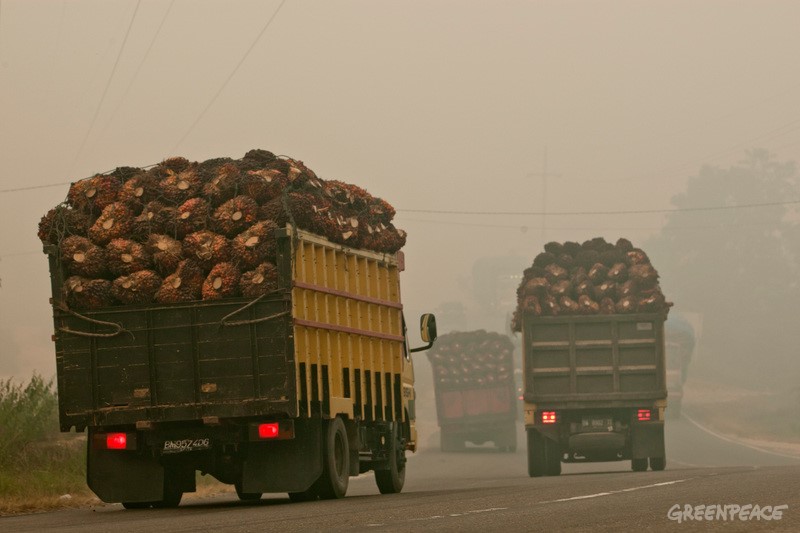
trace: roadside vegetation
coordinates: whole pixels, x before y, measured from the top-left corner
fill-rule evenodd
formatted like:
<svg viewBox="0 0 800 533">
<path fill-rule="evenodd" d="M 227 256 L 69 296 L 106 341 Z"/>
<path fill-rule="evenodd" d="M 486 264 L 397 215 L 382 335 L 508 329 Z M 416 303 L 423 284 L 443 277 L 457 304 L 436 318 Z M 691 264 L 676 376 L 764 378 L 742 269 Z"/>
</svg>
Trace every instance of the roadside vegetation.
<svg viewBox="0 0 800 533">
<path fill-rule="evenodd" d="M 0 381 L 0 515 L 37 510 L 86 504 L 94 499 L 85 482 L 85 456 L 83 435 L 60 434 L 58 424 L 57 398 L 53 381 L 35 375 L 25 384 L 11 379 Z"/>
<path fill-rule="evenodd" d="M 59 431 L 57 394 L 54 382 L 34 374 L 26 384 L 12 379 L 0 380 L 0 516 L 70 507 L 80 507 L 101 504 L 86 484 L 86 437 L 84 433 L 63 433 Z M 201 497 L 222 492 L 232 492 L 231 488 L 216 481 L 210 476 L 198 475 L 197 496 Z"/>
</svg>

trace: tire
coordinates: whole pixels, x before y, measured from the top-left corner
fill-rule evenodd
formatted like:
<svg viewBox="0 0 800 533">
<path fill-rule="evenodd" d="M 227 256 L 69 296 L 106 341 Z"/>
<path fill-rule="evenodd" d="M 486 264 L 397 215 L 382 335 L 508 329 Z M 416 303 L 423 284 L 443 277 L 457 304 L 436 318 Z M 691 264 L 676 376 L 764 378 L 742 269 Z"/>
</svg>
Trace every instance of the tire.
<svg viewBox="0 0 800 533">
<path fill-rule="evenodd" d="M 664 471 L 666 464 L 666 457 L 649 457 L 649 462 L 651 470 L 656 471 Z"/>
<path fill-rule="evenodd" d="M 527 429 L 527 447 L 528 473 L 530 477 L 540 477 L 547 474 L 546 449 L 546 440 L 536 429 Z"/>
<path fill-rule="evenodd" d="M 336 417 L 325 424 L 323 443 L 323 473 L 316 483 L 316 491 L 321 499 L 336 499 L 343 498 L 346 494 L 349 482 L 349 463 L 350 453 L 347 433 L 344 423 L 340 417 Z"/>
<path fill-rule="evenodd" d="M 263 493 L 248 493 L 242 492 L 240 483 L 236 483 L 235 486 L 236 493 L 240 501 L 257 501 L 261 499 Z"/>
<path fill-rule="evenodd" d="M 389 465 L 389 469 L 385 470 L 375 470 L 375 481 L 381 494 L 396 494 L 402 491 L 404 484 L 406 471 L 405 444 L 405 439 L 398 427 L 399 425 L 396 421 L 392 427 Z"/>
<path fill-rule="evenodd" d="M 639 459 L 631 459 L 631 467 L 632 471 L 637 472 L 642 472 L 647 470 L 648 461 L 647 458 L 641 458 Z"/>
<path fill-rule="evenodd" d="M 549 439 L 545 438 L 546 443 L 545 450 L 546 448 L 547 476 L 559 476 L 561 473 L 561 454 L 557 443 Z"/>
</svg>

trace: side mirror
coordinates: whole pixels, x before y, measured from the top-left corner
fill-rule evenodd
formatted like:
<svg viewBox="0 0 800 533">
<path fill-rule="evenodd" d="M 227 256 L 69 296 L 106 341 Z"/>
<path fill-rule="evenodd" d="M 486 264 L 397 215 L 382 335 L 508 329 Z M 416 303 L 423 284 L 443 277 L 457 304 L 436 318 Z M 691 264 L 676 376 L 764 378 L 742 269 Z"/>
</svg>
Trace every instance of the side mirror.
<svg viewBox="0 0 800 533">
<path fill-rule="evenodd" d="M 429 349 L 437 337 L 437 333 L 436 320 L 434 314 L 427 313 L 420 316 L 420 335 L 422 340 L 428 344 L 426 346 L 415 348 L 408 350 L 412 353 Z"/>
</svg>

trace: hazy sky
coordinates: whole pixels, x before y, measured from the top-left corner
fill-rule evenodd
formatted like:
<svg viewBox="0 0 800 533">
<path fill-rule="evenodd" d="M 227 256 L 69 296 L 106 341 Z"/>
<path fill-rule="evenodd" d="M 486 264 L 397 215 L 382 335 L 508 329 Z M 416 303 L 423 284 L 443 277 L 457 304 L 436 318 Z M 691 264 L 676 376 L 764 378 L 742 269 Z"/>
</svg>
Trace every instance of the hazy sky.
<svg viewBox="0 0 800 533">
<path fill-rule="evenodd" d="M 797 159 L 800 143 L 799 1 L 482 1 L 285 1 L 270 26 L 258 37 L 281 1 L 0 0 L 0 376 L 54 372 L 47 265 L 35 232 L 39 217 L 65 197 L 68 185 L 20 191 L 14 189 L 63 183 L 121 165 L 144 166 L 178 154 L 196 160 L 222 156 L 239 157 L 256 146 L 301 159 L 322 177 L 351 181 L 392 202 L 399 210 L 397 223 L 409 232 L 403 290 L 406 306 L 415 312 L 436 308 L 445 300 L 469 300 L 464 287 L 476 258 L 512 254 L 530 260 L 542 248 L 541 217 L 422 214 L 403 210 L 541 211 L 544 150 L 548 153 L 548 212 L 664 209 L 702 164 L 728 165 L 753 146 L 769 148 L 782 159 Z M 550 216 L 547 239 L 628 238 L 640 242 L 660 229 L 662 215 Z"/>
</svg>

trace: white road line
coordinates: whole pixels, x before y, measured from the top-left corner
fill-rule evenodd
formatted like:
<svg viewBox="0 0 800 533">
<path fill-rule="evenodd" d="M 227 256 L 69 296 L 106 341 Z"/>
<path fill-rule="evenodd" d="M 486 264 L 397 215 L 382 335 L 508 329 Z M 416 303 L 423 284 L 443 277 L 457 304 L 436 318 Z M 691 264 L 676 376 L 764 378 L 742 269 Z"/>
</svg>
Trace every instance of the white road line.
<svg viewBox="0 0 800 533">
<path fill-rule="evenodd" d="M 767 454 L 784 458 L 800 460 L 800 456 L 779 453 L 743 442 L 737 439 L 724 435 L 718 433 L 702 425 L 689 416 L 684 412 L 681 416 L 702 431 L 724 441 Z"/>
<path fill-rule="evenodd" d="M 635 491 L 640 490 L 671 485 L 685 482 L 696 478 L 688 478 L 686 479 L 676 480 L 658 483 L 642 486 L 632 487 L 613 491 L 603 492 L 587 495 L 578 496 L 554 500 L 538 502 L 540 504 L 545 504 L 563 502 L 588 499 Z"/>
</svg>

